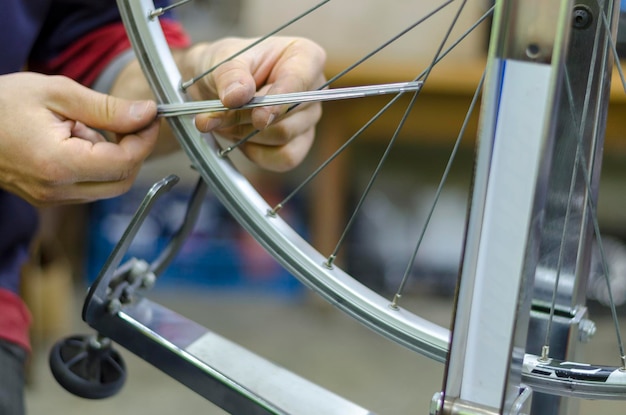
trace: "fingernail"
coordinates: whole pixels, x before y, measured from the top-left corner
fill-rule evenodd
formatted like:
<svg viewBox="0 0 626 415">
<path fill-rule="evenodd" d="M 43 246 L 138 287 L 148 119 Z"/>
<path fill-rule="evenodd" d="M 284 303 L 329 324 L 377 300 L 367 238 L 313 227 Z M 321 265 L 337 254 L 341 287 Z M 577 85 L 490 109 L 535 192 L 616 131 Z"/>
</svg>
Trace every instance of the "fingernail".
<svg viewBox="0 0 626 415">
<path fill-rule="evenodd" d="M 241 83 L 238 82 L 230 84 L 224 91 L 223 94 L 222 99 L 224 99 L 234 92 L 235 91 L 242 88 L 244 85 Z"/>
<path fill-rule="evenodd" d="M 222 119 L 218 117 L 204 117 L 196 116 L 194 120 L 197 129 L 203 132 L 207 132 L 217 128 L 221 125 Z"/>
<path fill-rule="evenodd" d="M 134 102 L 131 106 L 129 111 L 131 116 L 135 119 L 139 120 L 144 118 L 145 115 L 148 111 L 151 105 L 151 101 L 141 101 L 137 102 Z"/>
<path fill-rule="evenodd" d="M 268 128 L 272 123 L 275 119 L 276 118 L 275 114 L 270 114 L 266 123 L 265 128 Z"/>
</svg>

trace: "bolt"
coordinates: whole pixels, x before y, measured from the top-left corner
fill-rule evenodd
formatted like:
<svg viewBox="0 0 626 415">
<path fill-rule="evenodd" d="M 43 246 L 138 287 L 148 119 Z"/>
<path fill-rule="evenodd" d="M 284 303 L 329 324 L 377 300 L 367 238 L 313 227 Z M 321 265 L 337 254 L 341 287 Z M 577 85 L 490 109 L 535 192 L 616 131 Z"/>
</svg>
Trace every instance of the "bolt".
<svg viewBox="0 0 626 415">
<path fill-rule="evenodd" d="M 443 406 L 443 394 L 442 392 L 438 392 L 436 393 L 435 393 L 431 401 L 429 415 L 440 415 L 442 414 Z"/>
<path fill-rule="evenodd" d="M 107 305 L 107 311 L 111 314 L 117 314 L 122 308 L 122 304 L 119 299 L 113 298 L 115 299 L 110 300 L 108 304 Z"/>
<path fill-rule="evenodd" d="M 148 290 L 153 288 L 156 282 L 157 277 L 156 276 L 153 272 L 148 272 L 143 276 L 142 283 L 142 287 Z"/>
<path fill-rule="evenodd" d="M 586 29 L 590 26 L 593 21 L 593 17 L 590 9 L 586 6 L 582 5 L 579 5 L 574 8 L 573 15 L 573 27 L 581 30 Z"/>
<path fill-rule="evenodd" d="M 107 338 L 99 335 L 97 336 L 90 336 L 88 340 L 88 343 L 90 347 L 94 350 L 99 350 L 107 348 L 111 346 L 111 341 Z"/>
<path fill-rule="evenodd" d="M 579 324 L 579 340 L 584 343 L 589 342 L 596 332 L 596 326 L 594 322 L 588 319 L 582 319 Z"/>
<path fill-rule="evenodd" d="M 150 267 L 148 263 L 144 260 L 133 258 L 131 266 L 129 271 L 128 278 L 129 282 L 133 282 L 139 277 L 143 277 L 144 274 L 148 272 Z"/>
</svg>

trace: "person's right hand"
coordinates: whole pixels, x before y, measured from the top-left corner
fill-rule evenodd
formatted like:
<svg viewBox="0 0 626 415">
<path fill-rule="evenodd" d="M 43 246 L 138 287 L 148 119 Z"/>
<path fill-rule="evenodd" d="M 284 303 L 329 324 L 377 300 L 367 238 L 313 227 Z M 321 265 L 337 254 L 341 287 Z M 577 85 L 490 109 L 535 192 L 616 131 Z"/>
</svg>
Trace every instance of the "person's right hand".
<svg viewBox="0 0 626 415">
<path fill-rule="evenodd" d="M 95 92 L 67 78 L 25 72 L 0 76 L 0 188 L 19 195 L 34 205 L 48 205 L 89 201 L 119 195 L 130 189 L 142 163 L 154 148 L 158 132 L 158 123 L 156 119 L 156 104 L 152 101 L 128 101 Z M 110 131 L 115 135 L 111 142 L 95 129 Z"/>
</svg>

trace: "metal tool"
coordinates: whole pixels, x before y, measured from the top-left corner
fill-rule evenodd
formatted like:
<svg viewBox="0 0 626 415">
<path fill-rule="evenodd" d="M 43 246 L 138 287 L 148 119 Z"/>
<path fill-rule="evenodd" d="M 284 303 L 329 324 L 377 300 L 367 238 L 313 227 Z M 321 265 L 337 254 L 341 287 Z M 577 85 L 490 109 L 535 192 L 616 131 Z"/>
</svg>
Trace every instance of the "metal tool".
<svg viewBox="0 0 626 415">
<path fill-rule="evenodd" d="M 170 117 L 202 113 L 249 109 L 257 107 L 276 105 L 298 104 L 308 102 L 316 102 L 334 100 L 351 99 L 379 95 L 413 92 L 420 90 L 423 85 L 422 81 L 408 82 L 340 88 L 291 93 L 270 95 L 254 97 L 249 103 L 237 108 L 229 108 L 224 106 L 220 100 L 211 100 L 158 105 L 158 115 L 162 117 Z"/>
</svg>

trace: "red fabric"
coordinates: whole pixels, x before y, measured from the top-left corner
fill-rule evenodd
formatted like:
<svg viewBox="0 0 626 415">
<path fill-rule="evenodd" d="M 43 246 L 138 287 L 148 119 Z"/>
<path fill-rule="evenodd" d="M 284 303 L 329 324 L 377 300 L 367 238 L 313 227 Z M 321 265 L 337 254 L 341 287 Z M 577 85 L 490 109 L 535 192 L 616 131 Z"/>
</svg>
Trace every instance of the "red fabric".
<svg viewBox="0 0 626 415">
<path fill-rule="evenodd" d="M 47 74 L 58 74 L 67 76 L 85 85 L 90 86 L 113 59 L 118 55 L 131 47 L 130 43 L 122 23 L 113 23 L 94 31 L 72 44 L 60 55 L 48 62 L 30 69 Z M 190 38 L 178 22 L 165 19 L 161 19 L 161 26 L 171 48 L 179 48 L 188 47 L 191 43 Z"/>
<path fill-rule="evenodd" d="M 31 321 L 31 315 L 26 306 L 17 294 L 7 290 L 0 289 L 0 337 L 5 340 L 9 341 L 18 345 L 30 352 L 31 348 L 29 338 L 29 332 Z"/>
<path fill-rule="evenodd" d="M 65 75 L 89 87 L 113 59 L 118 55 L 131 47 L 122 23 L 115 23 L 103 27 L 90 33 L 72 44 L 61 54 L 47 63 L 31 66 L 29 69 L 43 73 Z M 31 315 L 23 301 L 13 292 L 0 288 L 0 338 L 16 344 L 30 352 L 31 348 L 29 337 Z M 172 48 L 179 48 L 188 47 L 191 43 L 190 39 L 180 24 L 172 20 L 160 19 L 161 24 L 168 43 Z"/>
</svg>

